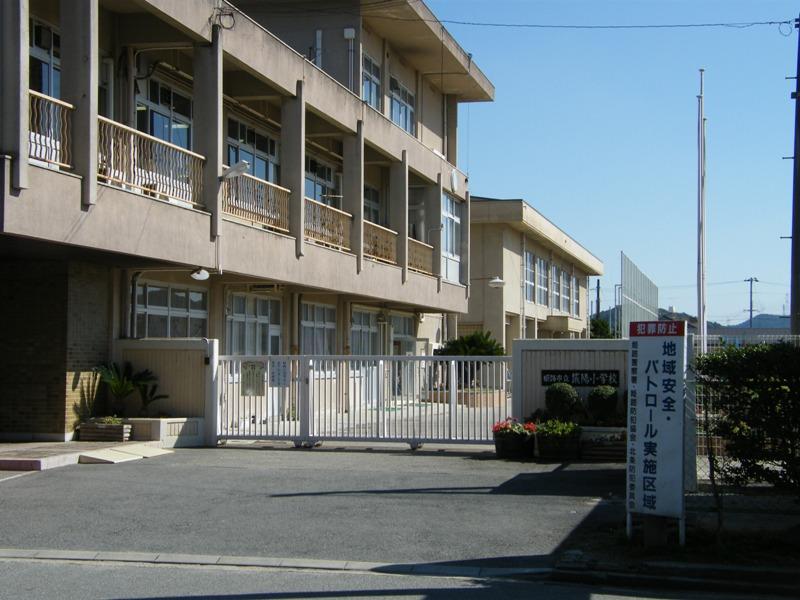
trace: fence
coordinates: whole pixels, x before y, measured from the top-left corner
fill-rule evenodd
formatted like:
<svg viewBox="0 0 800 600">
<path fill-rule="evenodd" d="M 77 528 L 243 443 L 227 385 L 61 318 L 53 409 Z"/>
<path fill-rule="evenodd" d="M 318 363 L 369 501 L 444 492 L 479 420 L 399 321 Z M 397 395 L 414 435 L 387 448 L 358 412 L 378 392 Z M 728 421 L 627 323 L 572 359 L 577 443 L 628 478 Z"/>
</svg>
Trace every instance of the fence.
<svg viewBox="0 0 800 600">
<path fill-rule="evenodd" d="M 29 154 L 30 158 L 68 169 L 72 166 L 71 147 L 71 113 L 75 108 L 70 104 L 34 91 L 30 89 L 29 94 L 30 107 L 29 124 Z"/>
<path fill-rule="evenodd" d="M 221 356 L 218 374 L 219 400 L 218 435 L 220 439 L 284 439 L 299 442 L 322 440 L 407 442 L 413 445 L 427 442 L 492 443 L 492 423 L 511 415 L 508 359 L 504 357 L 425 357 L 325 356 L 243 357 Z"/>
<path fill-rule="evenodd" d="M 410 269 L 426 274 L 431 275 L 434 273 L 433 257 L 434 253 L 434 248 L 430 245 L 412 238 L 408 238 L 408 265 Z"/>
<path fill-rule="evenodd" d="M 246 174 L 237 177 L 226 179 L 223 184 L 223 212 L 247 220 L 262 226 L 284 232 L 289 232 L 289 200 L 290 190 Z"/>
<path fill-rule="evenodd" d="M 204 157 L 106 118 L 98 117 L 98 176 L 100 180 L 140 191 L 153 196 L 182 201 L 193 204 L 199 204 L 202 184 L 202 168 Z"/>
<path fill-rule="evenodd" d="M 798 508 L 793 497 L 780 493 L 771 486 L 763 484 L 746 486 L 735 485 L 728 481 L 721 481 L 719 477 L 719 467 L 732 464 L 732 459 L 725 450 L 729 441 L 716 434 L 713 428 L 721 417 L 724 402 L 717 394 L 696 384 L 694 366 L 694 358 L 700 354 L 703 337 L 694 335 L 688 339 L 688 355 L 689 372 L 687 378 L 689 401 L 694 404 L 696 424 L 696 439 L 686 439 L 687 452 L 694 453 L 696 460 L 696 477 L 697 487 L 687 497 L 687 505 L 691 508 L 713 508 L 710 482 L 712 461 L 723 493 L 723 503 L 725 510 L 763 510 L 790 512 L 797 512 Z M 737 335 L 732 336 L 716 335 L 706 336 L 707 353 L 714 353 L 727 345 L 740 346 L 764 344 L 788 343 L 800 348 L 800 336 L 782 335 Z"/>
<path fill-rule="evenodd" d="M 352 220 L 352 216 L 348 213 L 305 197 L 305 237 L 342 250 L 350 250 L 350 245 Z"/>
<path fill-rule="evenodd" d="M 397 232 L 368 221 L 364 221 L 364 254 L 374 259 L 394 264 L 397 262 Z"/>
</svg>

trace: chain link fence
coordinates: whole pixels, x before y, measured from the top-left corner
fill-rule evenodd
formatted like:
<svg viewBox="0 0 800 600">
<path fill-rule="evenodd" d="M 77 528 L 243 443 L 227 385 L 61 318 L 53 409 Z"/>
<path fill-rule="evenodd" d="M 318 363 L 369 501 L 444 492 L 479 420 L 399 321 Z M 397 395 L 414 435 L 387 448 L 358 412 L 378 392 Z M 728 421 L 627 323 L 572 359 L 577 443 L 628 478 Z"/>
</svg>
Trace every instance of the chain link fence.
<svg viewBox="0 0 800 600">
<path fill-rule="evenodd" d="M 733 459 L 726 450 L 727 440 L 718 434 L 715 424 L 719 421 L 723 404 L 722 399 L 714 392 L 696 384 L 695 359 L 702 351 L 703 337 L 690 334 L 688 342 L 688 363 L 687 386 L 689 406 L 694 406 L 694 416 L 696 420 L 696 440 L 687 440 L 687 450 L 693 446 L 696 462 L 696 485 L 692 486 L 693 481 L 689 482 L 686 504 L 689 510 L 716 510 L 717 503 L 711 479 L 716 482 L 717 492 L 724 512 L 765 512 L 787 514 L 800 514 L 800 506 L 795 495 L 765 483 L 746 485 L 736 485 L 721 476 L 721 471 L 732 464 Z M 800 348 L 800 336 L 784 335 L 736 335 L 732 336 L 710 335 L 705 338 L 707 353 L 712 353 L 730 345 L 739 346 L 786 343 Z"/>
</svg>

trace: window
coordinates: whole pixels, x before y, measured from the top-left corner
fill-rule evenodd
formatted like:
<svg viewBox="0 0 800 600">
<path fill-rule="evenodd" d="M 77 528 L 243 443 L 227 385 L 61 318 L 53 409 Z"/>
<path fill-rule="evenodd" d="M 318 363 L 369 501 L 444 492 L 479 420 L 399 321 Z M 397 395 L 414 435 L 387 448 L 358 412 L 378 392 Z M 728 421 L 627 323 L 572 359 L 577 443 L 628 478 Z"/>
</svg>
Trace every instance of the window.
<svg viewBox="0 0 800 600">
<path fill-rule="evenodd" d="M 333 167 L 313 157 L 306 155 L 305 196 L 311 199 L 336 208 L 339 208 L 340 199 L 338 195 L 334 179 L 334 171 Z"/>
<path fill-rule="evenodd" d="M 390 109 L 391 120 L 412 135 L 416 135 L 415 108 L 415 96 L 395 78 L 391 76 L 390 81 L 390 94 L 391 98 Z"/>
<path fill-rule="evenodd" d="M 362 99 L 369 105 L 380 112 L 381 109 L 381 73 L 380 66 L 367 55 L 364 54 L 362 63 Z"/>
<path fill-rule="evenodd" d="M 572 312 L 574 316 L 579 317 L 580 313 L 580 288 L 578 278 L 573 275 L 571 279 L 572 295 Z"/>
<path fill-rule="evenodd" d="M 461 228 L 462 204 L 445 192 L 442 196 L 442 275 L 446 280 L 457 283 L 461 282 Z"/>
<path fill-rule="evenodd" d="M 229 354 L 238 355 L 277 355 L 281 353 L 281 304 L 279 300 L 248 294 L 232 294 L 229 300 L 227 322 L 227 346 Z"/>
<path fill-rule="evenodd" d="M 192 125 L 192 102 L 189 95 L 176 91 L 173 87 L 151 78 L 145 82 L 144 88 L 145 92 L 137 95 L 136 120 L 138 130 L 151 135 L 159 139 L 176 145 L 186 149 L 191 149 L 192 141 L 191 131 Z"/>
<path fill-rule="evenodd" d="M 534 302 L 534 292 L 536 283 L 535 278 L 535 258 L 532 252 L 526 250 L 524 253 L 524 280 L 525 300 L 529 302 Z"/>
<path fill-rule="evenodd" d="M 136 318 L 136 337 L 155 338 L 169 337 L 174 338 L 187 338 L 206 337 L 208 316 L 207 292 L 199 290 L 155 283 L 145 283 L 137 285 Z"/>
<path fill-rule="evenodd" d="M 29 85 L 31 89 L 55 98 L 60 98 L 60 35 L 55 29 L 35 19 L 31 19 L 29 23 Z"/>
<path fill-rule="evenodd" d="M 247 161 L 250 166 L 248 172 L 257 178 L 277 184 L 279 179 L 278 143 L 265 133 L 233 118 L 227 118 L 227 163 L 229 167 L 242 160 Z"/>
<path fill-rule="evenodd" d="M 320 304 L 302 303 L 301 308 L 301 354 L 324 355 L 335 354 L 336 322 L 335 307 Z"/>
<path fill-rule="evenodd" d="M 365 184 L 364 191 L 364 217 L 366 220 L 379 225 L 384 225 L 384 220 L 383 215 L 384 213 L 381 201 L 381 196 L 379 190 Z"/>
<path fill-rule="evenodd" d="M 548 261 L 543 258 L 537 258 L 536 262 L 537 272 L 537 302 L 542 305 L 547 306 L 549 305 L 548 298 L 548 276 L 549 268 Z"/>
<path fill-rule="evenodd" d="M 566 270 L 561 270 L 561 283 L 562 293 L 561 291 L 562 301 L 561 310 L 566 313 L 570 312 L 571 305 L 570 297 L 570 276 Z"/>
<path fill-rule="evenodd" d="M 556 310 L 561 310 L 560 289 L 560 270 L 554 263 L 552 267 L 550 285 L 551 283 L 551 292 L 552 296 L 551 307 Z"/>
<path fill-rule="evenodd" d="M 392 354 L 401 356 L 408 355 L 413 355 L 416 341 L 413 317 L 407 316 L 396 315 L 391 317 L 392 331 Z"/>
<path fill-rule="evenodd" d="M 351 353 L 354 355 L 375 355 L 380 354 L 377 318 L 377 313 L 362 311 L 353 311 L 352 315 L 351 332 Z"/>
</svg>

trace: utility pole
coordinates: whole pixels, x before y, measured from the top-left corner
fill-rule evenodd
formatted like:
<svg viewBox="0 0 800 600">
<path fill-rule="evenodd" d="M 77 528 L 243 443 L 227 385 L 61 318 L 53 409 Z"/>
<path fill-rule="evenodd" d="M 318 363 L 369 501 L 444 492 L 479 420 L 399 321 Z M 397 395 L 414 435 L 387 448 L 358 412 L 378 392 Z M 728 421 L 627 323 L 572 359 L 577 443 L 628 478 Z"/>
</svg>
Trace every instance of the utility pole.
<svg viewBox="0 0 800 600">
<path fill-rule="evenodd" d="M 798 49 L 795 82 L 796 86 L 795 91 L 791 96 L 795 103 L 795 133 L 793 163 L 793 192 L 792 229 L 790 278 L 791 276 L 790 320 L 791 334 L 800 335 L 800 242 L 800 202 L 800 17 L 795 22 L 795 27 L 798 31 Z"/>
<path fill-rule="evenodd" d="M 704 113 L 704 69 L 700 68 L 699 72 L 700 76 L 700 92 L 698 96 L 698 128 L 697 132 L 698 156 L 698 206 L 697 229 L 698 242 L 697 291 L 698 306 L 697 311 L 697 332 L 700 337 L 700 353 L 705 354 L 707 350 L 707 329 L 705 312 L 706 308 L 706 277 L 705 268 L 706 262 L 705 225 L 705 184 L 706 178 L 705 137 L 705 129 L 706 119 Z"/>
<path fill-rule="evenodd" d="M 752 328 L 753 324 L 752 325 L 753 315 L 753 283 L 760 281 L 755 277 L 751 277 L 743 281 L 748 282 L 750 286 L 749 297 L 749 328 Z"/>
</svg>

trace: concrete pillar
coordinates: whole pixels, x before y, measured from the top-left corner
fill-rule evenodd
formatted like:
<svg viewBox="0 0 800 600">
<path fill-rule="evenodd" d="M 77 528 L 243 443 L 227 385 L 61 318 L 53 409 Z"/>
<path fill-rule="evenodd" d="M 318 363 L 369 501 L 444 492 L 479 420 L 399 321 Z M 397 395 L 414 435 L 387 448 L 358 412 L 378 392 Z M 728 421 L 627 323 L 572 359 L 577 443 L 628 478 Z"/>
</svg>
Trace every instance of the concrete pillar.
<svg viewBox="0 0 800 600">
<path fill-rule="evenodd" d="M 455 339 L 458 337 L 458 333 L 457 329 L 458 325 L 458 315 L 455 313 L 448 313 L 446 319 L 447 317 L 447 332 L 448 340 Z"/>
<path fill-rule="evenodd" d="M 223 172 L 223 142 L 224 138 L 223 119 L 223 60 L 222 31 L 221 27 L 213 25 L 211 44 L 204 43 L 196 45 L 194 49 L 195 75 L 193 86 L 193 100 L 195 128 L 194 150 L 204 156 L 202 203 L 211 214 L 211 240 L 219 236 L 222 208 L 221 183 L 219 179 Z"/>
<path fill-rule="evenodd" d="M 404 284 L 408 276 L 408 186 L 409 180 L 407 151 L 403 149 L 401 162 L 392 162 L 390 169 L 389 204 L 389 227 L 397 232 L 397 263 L 402 269 L 402 280 Z"/>
<path fill-rule="evenodd" d="M 72 116 L 72 148 L 74 172 L 82 177 L 82 205 L 87 206 L 95 204 L 97 196 L 98 116 L 98 92 L 100 59 L 98 42 L 99 14 L 98 0 L 61 0 L 60 12 L 61 28 L 61 91 L 63 100 L 75 106 Z"/>
<path fill-rule="evenodd" d="M 464 284 L 466 288 L 465 297 L 469 300 L 471 275 L 470 270 L 470 254 L 471 232 L 470 228 L 471 218 L 471 209 L 470 194 L 467 190 L 465 193 L 465 198 L 461 223 L 461 280 Z"/>
<path fill-rule="evenodd" d="M 381 113 L 388 116 L 390 109 L 390 73 L 389 75 L 390 64 L 389 47 L 387 42 L 383 39 L 381 69 Z"/>
<path fill-rule="evenodd" d="M 453 95 L 445 95 L 445 99 L 446 129 L 445 134 L 446 138 L 445 153 L 447 159 L 452 165 L 457 165 L 457 151 L 458 147 L 457 138 L 458 110 L 458 106 L 457 97 Z"/>
<path fill-rule="evenodd" d="M 6 154 L 12 157 L 11 172 L 11 187 L 24 190 L 28 185 L 29 105 L 28 93 L 29 71 L 29 19 L 28 0 L 3 0 L 0 5 L 0 90 L 0 154 Z"/>
<path fill-rule="evenodd" d="M 364 179 L 364 145 L 363 122 L 359 120 L 357 124 L 357 130 L 355 135 L 347 135 L 344 140 L 343 147 L 343 178 L 342 182 L 343 190 L 342 209 L 353 215 L 353 219 L 350 242 L 352 251 L 356 256 L 357 272 L 361 273 L 363 262 Z"/>
<path fill-rule="evenodd" d="M 291 190 L 289 202 L 289 224 L 290 234 L 296 238 L 296 255 L 299 257 L 304 255 L 304 216 L 305 158 L 305 113 L 304 84 L 303 80 L 298 80 L 296 87 L 296 96 L 284 98 L 282 102 L 281 119 L 281 185 Z"/>
</svg>

